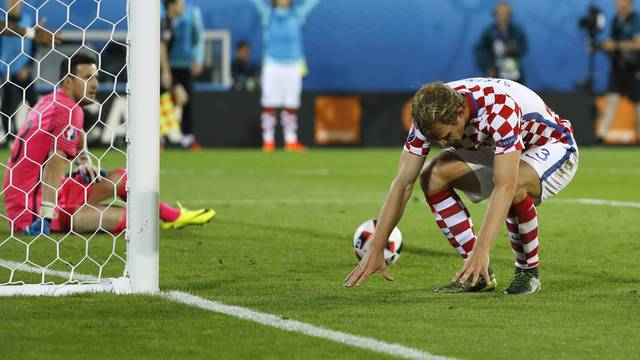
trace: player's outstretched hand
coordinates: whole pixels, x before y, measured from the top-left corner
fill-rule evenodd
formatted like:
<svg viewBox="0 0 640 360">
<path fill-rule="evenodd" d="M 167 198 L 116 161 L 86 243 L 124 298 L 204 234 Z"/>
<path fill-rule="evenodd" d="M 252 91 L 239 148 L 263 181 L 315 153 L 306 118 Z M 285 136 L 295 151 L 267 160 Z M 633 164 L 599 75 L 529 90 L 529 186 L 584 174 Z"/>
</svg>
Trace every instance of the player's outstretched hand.
<svg viewBox="0 0 640 360">
<path fill-rule="evenodd" d="M 471 286 L 475 286 L 480 276 L 483 277 L 487 284 L 492 283 L 488 272 L 488 268 L 490 263 L 489 252 L 481 249 L 474 249 L 472 254 L 462 267 L 455 275 L 454 279 L 462 283 L 466 283 L 468 279 L 471 279 Z"/>
<path fill-rule="evenodd" d="M 50 221 L 52 220 L 46 219 L 38 218 L 29 226 L 24 228 L 22 232 L 23 234 L 31 236 L 36 236 L 41 234 L 48 235 L 50 232 Z"/>
<path fill-rule="evenodd" d="M 371 251 L 366 253 L 359 263 L 345 279 L 345 286 L 351 288 L 354 284 L 358 287 L 365 283 L 368 277 L 375 273 L 381 273 L 386 280 L 391 281 L 396 280 L 388 272 L 383 253 L 375 253 Z"/>
<path fill-rule="evenodd" d="M 55 33 L 48 30 L 44 27 L 48 19 L 44 18 L 35 26 L 35 40 L 40 43 L 45 45 L 52 46 L 54 42 L 57 46 L 62 43 L 62 37 L 59 33 Z"/>
</svg>

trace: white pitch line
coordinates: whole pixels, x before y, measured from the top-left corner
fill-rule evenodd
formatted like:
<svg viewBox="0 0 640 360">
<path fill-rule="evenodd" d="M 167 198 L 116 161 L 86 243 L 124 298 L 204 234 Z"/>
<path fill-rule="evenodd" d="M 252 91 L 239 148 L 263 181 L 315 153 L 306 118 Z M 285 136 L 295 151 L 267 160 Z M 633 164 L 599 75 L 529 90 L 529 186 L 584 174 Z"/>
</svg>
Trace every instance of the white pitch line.
<svg viewBox="0 0 640 360">
<path fill-rule="evenodd" d="M 617 207 L 621 207 L 640 208 L 640 202 L 621 201 L 617 201 L 601 199 L 581 198 L 576 199 L 559 199 L 551 200 L 552 203 L 558 203 L 581 204 Z"/>
<path fill-rule="evenodd" d="M 438 359 L 443 360 L 452 358 L 434 355 L 430 353 L 397 344 L 388 343 L 369 337 L 363 337 L 324 328 L 293 320 L 284 319 L 278 316 L 266 313 L 259 312 L 249 309 L 237 306 L 231 306 L 218 302 L 209 300 L 183 292 L 177 291 L 162 292 L 161 295 L 171 300 L 210 311 L 236 317 L 283 330 L 301 333 L 310 336 L 321 338 L 356 347 L 380 353 L 408 359 Z"/>
<path fill-rule="evenodd" d="M 382 199 L 374 199 L 358 198 L 354 199 L 336 198 L 299 198 L 259 199 L 247 199 L 196 199 L 183 201 L 186 203 L 197 205 L 245 205 L 249 206 L 258 205 L 347 205 L 370 204 L 381 204 Z M 544 203 L 557 204 L 581 204 L 601 206 L 640 208 L 640 202 L 621 201 L 617 201 L 601 199 L 579 198 L 575 199 L 550 199 Z"/>
<path fill-rule="evenodd" d="M 408 359 L 441 360 L 449 360 L 453 358 L 434 355 L 430 353 L 397 344 L 388 343 L 369 337 L 364 337 L 328 329 L 293 320 L 287 320 L 273 314 L 263 313 L 242 307 L 229 305 L 200 297 L 180 291 L 159 292 L 158 296 L 187 305 L 196 307 L 206 310 L 255 322 L 264 325 L 287 331 L 301 333 L 306 335 L 325 339 L 371 351 Z M 72 274 L 68 272 L 46 269 L 18 262 L 0 259 L 0 265 L 22 271 L 34 273 L 42 273 L 68 279 Z M 74 279 L 89 281 L 97 281 L 98 277 L 82 274 L 74 274 Z"/>
</svg>

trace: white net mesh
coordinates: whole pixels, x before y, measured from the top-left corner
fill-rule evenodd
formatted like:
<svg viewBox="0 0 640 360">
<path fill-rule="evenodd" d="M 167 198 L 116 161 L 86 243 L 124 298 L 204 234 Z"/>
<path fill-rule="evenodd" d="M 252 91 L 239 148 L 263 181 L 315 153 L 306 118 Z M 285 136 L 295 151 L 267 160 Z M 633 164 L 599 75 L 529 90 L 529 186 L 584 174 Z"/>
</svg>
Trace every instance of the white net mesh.
<svg viewBox="0 0 640 360">
<path fill-rule="evenodd" d="M 0 15 L 7 25 L 0 39 L 0 67 L 2 102 L 0 114 L 4 119 L 0 141 L 8 149 L 0 151 L 0 168 L 4 177 L 0 217 L 0 285 L 39 284 L 61 284 L 95 282 L 105 278 L 122 276 L 126 261 L 123 225 L 126 206 L 126 147 L 125 143 L 127 100 L 125 92 L 127 47 L 125 40 L 127 21 L 126 0 L 8 0 Z M 95 58 L 100 83 L 95 99 L 91 99 L 93 77 L 75 68 L 67 81 L 73 84 L 81 83 L 86 90 L 85 105 L 60 79 L 59 71 L 61 62 L 74 58 L 83 53 Z M 22 230 L 40 219 L 42 196 L 48 190 L 55 194 L 55 213 L 49 234 L 25 235 Z M 48 21 L 43 26 L 52 34 L 62 35 L 63 43 L 53 46 L 42 44 L 44 29 L 28 30 L 46 17 Z M 96 181 L 87 181 L 78 168 L 78 161 L 88 158 L 101 174 Z M 63 178 L 54 176 L 52 180 L 46 180 L 49 169 L 56 169 L 53 164 L 64 165 Z M 75 153 L 69 145 L 76 142 L 88 151 Z"/>
</svg>

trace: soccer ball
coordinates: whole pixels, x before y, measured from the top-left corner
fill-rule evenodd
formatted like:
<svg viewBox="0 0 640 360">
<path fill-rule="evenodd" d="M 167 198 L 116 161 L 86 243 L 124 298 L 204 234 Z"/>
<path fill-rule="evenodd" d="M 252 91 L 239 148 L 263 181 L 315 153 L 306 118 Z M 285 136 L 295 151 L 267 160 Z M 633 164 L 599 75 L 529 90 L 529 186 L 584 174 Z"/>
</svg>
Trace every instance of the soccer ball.
<svg viewBox="0 0 640 360">
<path fill-rule="evenodd" d="M 374 232 L 377 221 L 374 219 L 370 219 L 361 224 L 355 231 L 353 242 L 353 246 L 356 256 L 359 260 L 362 259 L 368 250 L 370 245 L 370 241 Z M 403 246 L 402 235 L 399 229 L 396 226 L 392 231 L 387 241 L 387 245 L 384 251 L 384 255 L 387 265 L 395 264 L 400 256 Z"/>
</svg>

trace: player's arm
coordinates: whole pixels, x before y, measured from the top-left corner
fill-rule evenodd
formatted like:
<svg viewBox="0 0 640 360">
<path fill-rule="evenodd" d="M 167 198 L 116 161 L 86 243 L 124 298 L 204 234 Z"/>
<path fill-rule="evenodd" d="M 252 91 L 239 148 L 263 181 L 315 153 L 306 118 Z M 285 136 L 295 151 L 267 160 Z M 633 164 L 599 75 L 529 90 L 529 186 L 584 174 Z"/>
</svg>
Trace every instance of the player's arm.
<svg viewBox="0 0 640 360">
<path fill-rule="evenodd" d="M 635 51 L 640 50 L 640 33 L 638 33 L 630 40 L 624 41 L 614 42 L 614 50 L 616 49 L 622 51 Z"/>
<path fill-rule="evenodd" d="M 51 219 L 53 219 L 53 209 L 55 205 L 56 190 L 60 187 L 61 179 L 65 174 L 65 170 L 69 163 L 68 162 L 66 156 L 63 152 L 59 151 L 53 154 L 44 165 L 42 177 L 44 183 L 49 186 L 43 186 L 40 212 L 40 216 Z M 51 207 L 51 211 L 47 212 L 49 207 Z"/>
<path fill-rule="evenodd" d="M 301 24 L 305 22 L 306 18 L 313 9 L 318 5 L 319 1 L 320 0 L 306 0 L 303 4 L 299 6 L 296 10 L 298 18 L 301 20 Z"/>
<path fill-rule="evenodd" d="M 88 151 L 85 146 L 84 135 L 81 133 L 79 136 L 79 140 L 77 145 L 78 153 L 75 160 L 78 172 L 86 183 L 90 184 L 95 180 L 100 181 L 99 171 L 93 164 L 90 156 Z"/>
<path fill-rule="evenodd" d="M 354 285 L 361 286 L 369 276 L 375 273 L 382 273 L 386 280 L 395 280 L 387 273 L 387 269 L 384 257 L 384 250 L 388 237 L 401 218 L 407 202 L 411 195 L 416 180 L 419 175 L 425 160 L 426 159 L 403 150 L 397 174 L 392 183 L 381 210 L 375 232 L 373 233 L 371 248 L 352 272 L 345 278 L 345 284 L 348 288 Z"/>
<path fill-rule="evenodd" d="M 161 54 L 160 55 L 161 80 L 162 86 L 167 89 L 171 89 L 172 81 L 172 77 L 169 60 L 168 48 L 166 42 L 161 42 L 160 47 Z"/>
<path fill-rule="evenodd" d="M 494 188 L 490 196 L 488 204 L 478 238 L 474 246 L 472 255 L 462 268 L 456 275 L 456 278 L 465 283 L 470 277 L 472 278 L 471 285 L 475 285 L 480 275 L 483 276 L 489 284 L 490 280 L 488 273 L 489 259 L 489 252 L 492 245 L 499 232 L 513 200 L 517 184 L 519 163 L 521 151 L 517 150 L 504 154 L 494 156 Z"/>
<path fill-rule="evenodd" d="M 199 8 L 195 7 L 193 10 L 193 25 L 195 42 L 194 53 L 194 62 L 192 65 L 192 75 L 196 77 L 200 76 L 203 70 L 205 57 L 205 40 L 204 27 L 201 13 Z"/>
<path fill-rule="evenodd" d="M 265 18 L 267 18 L 270 12 L 270 7 L 265 4 L 264 0 L 251 0 L 251 2 L 256 10 L 263 19 L 263 23 L 265 20 Z"/>
<path fill-rule="evenodd" d="M 22 230 L 25 235 L 31 235 L 35 236 L 41 234 L 48 234 L 50 229 L 51 221 L 55 218 L 56 196 L 56 191 L 60 186 L 62 177 L 64 176 L 66 167 L 68 163 L 66 156 L 61 150 L 52 154 L 45 163 L 42 170 L 42 183 L 47 185 L 42 185 L 42 194 L 39 213 L 39 217 L 29 226 Z"/>
</svg>

